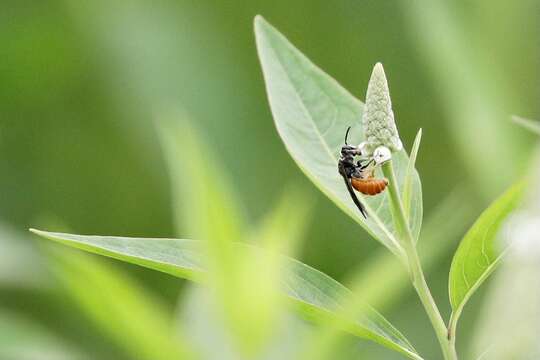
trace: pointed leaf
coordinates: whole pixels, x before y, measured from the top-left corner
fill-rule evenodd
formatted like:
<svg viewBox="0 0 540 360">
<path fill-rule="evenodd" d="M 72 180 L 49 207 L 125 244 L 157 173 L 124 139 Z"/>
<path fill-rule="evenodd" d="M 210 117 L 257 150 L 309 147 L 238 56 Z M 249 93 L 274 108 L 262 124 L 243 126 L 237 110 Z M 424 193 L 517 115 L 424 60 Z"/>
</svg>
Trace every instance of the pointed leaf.
<svg viewBox="0 0 540 360">
<path fill-rule="evenodd" d="M 476 290 L 493 271 L 506 253 L 507 245 L 496 241 L 496 236 L 508 215 L 514 210 L 521 200 L 524 190 L 524 183 L 520 182 L 509 189 L 483 212 L 462 240 L 455 254 L 451 265 L 449 281 L 449 293 L 453 314 L 453 319 L 456 323 L 464 306 Z"/>
<path fill-rule="evenodd" d="M 99 236 L 87 236 L 30 230 L 33 232 L 48 239 L 90 252 L 110 257 L 164 272 L 175 276 L 199 281 L 203 279 L 205 270 L 201 262 L 202 254 L 200 241 L 176 239 L 164 239 L 134 238 Z M 344 298 L 350 295 L 350 291 L 339 283 L 322 273 L 302 263 L 290 258 L 285 258 L 283 263 L 288 273 L 283 277 L 285 293 L 293 302 L 297 303 L 301 313 L 315 320 L 320 320 L 328 317 L 337 316 L 336 312 Z M 403 354 L 412 359 L 421 359 L 404 336 L 373 309 L 368 308 L 360 319 L 349 320 L 344 330 L 358 337 L 371 340 Z M 237 243 L 235 246 L 238 251 L 262 251 L 253 247 Z"/>
<path fill-rule="evenodd" d="M 163 152 L 170 174 L 173 211 L 178 232 L 186 237 L 205 240 L 212 239 L 216 242 L 226 242 L 230 239 L 241 239 L 246 229 L 243 210 L 220 163 L 214 160 L 208 150 L 210 144 L 205 144 L 195 129 L 187 119 L 186 115 L 180 112 L 171 111 L 167 113 L 162 113 L 155 122 Z M 216 181 L 216 174 L 219 174 L 219 181 Z"/>
<path fill-rule="evenodd" d="M 415 165 L 418 152 L 421 141 L 422 133 L 422 129 L 419 129 L 414 141 L 411 151 L 409 162 L 407 166 L 407 170 L 403 187 L 403 191 L 402 196 L 405 214 L 409 219 L 410 215 L 411 205 L 412 201 L 413 183 L 416 170 Z"/>
<path fill-rule="evenodd" d="M 361 119 L 363 104 L 352 96 L 333 79 L 314 65 L 281 34 L 261 17 L 256 17 L 255 22 L 255 31 L 259 56 L 261 62 L 271 109 L 277 129 L 287 149 L 297 164 L 314 183 L 323 192 L 338 206 L 393 252 L 399 254 L 401 249 L 393 233 L 393 224 L 387 196 L 360 197 L 369 212 L 368 220 L 364 219 L 352 201 L 337 170 L 338 157 L 347 127 L 352 126 L 350 140 L 356 143 L 361 141 L 362 128 Z M 420 180 L 415 170 L 413 178 L 412 201 L 410 224 L 413 234 L 418 237 L 420 229 L 422 213 L 422 201 Z M 408 162 L 407 154 L 403 150 L 393 154 L 393 160 L 399 183 L 403 184 Z"/>
</svg>

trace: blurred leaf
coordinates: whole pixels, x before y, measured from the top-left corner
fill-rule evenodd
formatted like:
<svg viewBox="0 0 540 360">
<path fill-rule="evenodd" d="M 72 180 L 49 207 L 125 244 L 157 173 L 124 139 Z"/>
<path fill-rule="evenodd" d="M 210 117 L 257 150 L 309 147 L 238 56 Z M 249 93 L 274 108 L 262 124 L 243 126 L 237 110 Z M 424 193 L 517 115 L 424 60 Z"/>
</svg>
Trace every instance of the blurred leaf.
<svg viewBox="0 0 540 360">
<path fill-rule="evenodd" d="M 419 129 L 415 138 L 411 151 L 411 153 L 407 167 L 407 171 L 405 177 L 402 196 L 404 209 L 406 216 L 409 217 L 412 199 L 412 193 L 413 189 L 412 187 L 416 169 L 415 166 L 417 156 L 421 140 L 422 134 L 422 129 Z"/>
<path fill-rule="evenodd" d="M 181 301 L 181 312 L 178 320 L 183 326 L 192 343 L 196 345 L 205 360 L 237 360 L 242 359 L 242 355 L 231 344 L 231 333 L 220 320 L 219 315 L 212 306 L 212 295 L 205 286 L 194 285 L 189 287 Z M 250 359 L 281 360 L 298 360 L 298 350 L 306 334 L 316 327 L 290 311 L 279 316 L 277 327 L 272 328 L 272 333 L 267 340 L 263 350 L 259 356 L 254 357 Z M 358 343 L 358 339 L 351 337 L 353 342 Z"/>
<path fill-rule="evenodd" d="M 221 314 L 216 312 L 213 296 L 208 287 L 195 284 L 194 286 L 189 286 L 183 294 L 180 304 L 178 322 L 185 331 L 190 340 L 201 354 L 201 358 L 205 360 L 237 360 L 246 358 L 233 345 L 230 329 L 224 325 Z M 258 356 L 251 357 L 252 360 L 298 360 L 297 351 L 305 334 L 315 327 L 294 313 L 289 312 L 281 314 L 277 320 L 277 326 L 271 329 L 272 333 L 266 341 L 264 348 Z M 354 343 L 358 346 L 358 340 L 353 338 Z"/>
<path fill-rule="evenodd" d="M 362 133 L 361 116 L 363 105 L 330 77 L 314 65 L 281 34 L 259 16 L 255 20 L 255 31 L 259 56 L 261 62 L 270 104 L 278 131 L 287 149 L 298 165 L 319 189 L 372 235 L 396 254 L 400 254 L 401 249 L 393 232 L 393 223 L 387 196 L 365 197 L 359 195 L 368 210 L 368 220 L 364 219 L 352 201 L 337 169 L 338 156 L 347 127 L 352 125 L 352 134 Z M 420 179 L 415 171 L 413 180 L 412 205 L 410 223 L 413 233 L 417 238 L 420 230 L 422 214 L 422 200 Z M 405 150 L 394 154 L 393 160 L 399 183 L 403 184 L 408 162 Z"/>
<path fill-rule="evenodd" d="M 306 231 L 310 218 L 313 202 L 300 188 L 292 187 L 285 190 L 276 204 L 264 217 L 253 233 L 253 241 L 267 250 L 277 253 L 293 256 L 297 249 L 298 245 Z"/>
<path fill-rule="evenodd" d="M 89 256 L 79 252 L 68 251 L 56 248 L 51 250 L 52 267 L 58 277 L 64 285 L 67 291 L 87 314 L 91 321 L 135 359 L 166 360 L 189 359 L 194 357 L 188 352 L 186 344 L 181 341 L 173 324 L 172 318 L 165 310 L 162 305 L 141 287 L 134 283 L 132 279 L 95 257 Z"/>
<path fill-rule="evenodd" d="M 313 320 L 318 321 L 334 317 L 342 325 L 342 329 L 358 337 L 371 340 L 389 348 L 397 351 L 413 359 L 421 359 L 407 340 L 383 317 L 370 307 L 366 307 L 360 317 L 355 320 L 339 318 L 336 312 L 342 302 L 352 294 L 348 289 L 326 275 L 308 266 L 293 259 L 286 258 L 282 261 L 286 267 L 286 275 L 283 279 L 284 292 L 297 304 L 301 312 Z M 87 236 L 47 232 L 32 229 L 31 231 L 48 239 L 62 243 L 69 246 L 143 266 L 184 278 L 202 280 L 205 269 L 200 265 L 202 254 L 200 248 L 202 242 L 193 240 L 171 239 L 155 239 L 95 236 Z M 262 251 L 253 247 L 240 244 L 235 244 L 236 251 Z"/>
<path fill-rule="evenodd" d="M 202 139 L 188 121 L 186 115 L 173 111 L 161 113 L 156 122 L 164 154 L 170 173 L 173 212 L 177 226 L 177 232 L 183 236 L 204 241 L 204 263 L 208 265 L 211 283 L 227 314 L 235 314 L 236 300 L 235 290 L 241 287 L 239 276 L 240 254 L 234 252 L 230 244 L 234 240 L 244 240 L 246 235 L 246 227 L 240 207 L 227 179 L 227 174 L 212 156 L 213 152 L 209 144 L 204 144 Z M 235 324 L 237 319 L 231 319 L 231 323 Z"/>
<path fill-rule="evenodd" d="M 456 323 L 465 304 L 475 291 L 492 272 L 506 253 L 507 246 L 496 242 L 496 236 L 504 221 L 520 202 L 525 187 L 523 182 L 519 182 L 508 190 L 483 212 L 462 240 L 454 256 L 451 266 L 449 280 L 449 295 L 453 312 L 452 319 Z"/>
<path fill-rule="evenodd" d="M 277 204 L 263 219 L 252 235 L 252 241 L 265 251 L 242 251 L 238 253 L 245 255 L 240 260 L 240 265 L 238 274 L 241 280 L 239 284 L 240 288 L 233 294 L 239 319 L 248 319 L 249 323 L 245 328 L 247 333 L 243 336 L 253 338 L 262 350 L 263 338 L 266 343 L 275 332 L 276 328 L 283 319 L 285 313 L 282 301 L 284 297 L 280 294 L 282 279 L 288 277 L 286 258 L 280 254 L 292 255 L 306 231 L 311 203 L 301 191 L 291 188 L 283 193 Z"/>
<path fill-rule="evenodd" d="M 211 156 L 214 152 L 209 144 L 204 144 L 201 138 L 187 120 L 187 116 L 178 112 L 171 111 L 160 115 L 156 122 L 157 129 L 159 133 L 164 155 L 170 172 L 172 201 L 177 231 L 187 237 L 218 242 L 226 242 L 232 239 L 242 239 L 246 229 L 242 208 L 231 188 L 224 166 L 217 161 Z"/>
<path fill-rule="evenodd" d="M 260 350 L 272 328 L 271 324 L 279 312 L 274 286 L 278 286 L 279 276 L 274 270 L 275 265 L 268 253 L 255 254 L 255 258 L 246 256 L 244 252 L 237 252 L 231 244 L 232 240 L 245 240 L 248 235 L 240 205 L 227 180 L 227 172 L 212 156 L 214 152 L 209 144 L 205 144 L 203 138 L 199 136 L 184 116 L 171 114 L 167 117 L 161 117 L 157 123 L 165 155 L 171 174 L 173 195 L 172 199 L 180 234 L 183 227 L 189 229 L 188 236 L 204 240 L 204 262 L 209 268 L 208 274 L 216 305 L 220 307 L 228 326 L 243 354 L 247 357 L 252 357 Z M 264 242 L 272 242 L 279 230 L 272 226 L 271 232 L 257 235 Z M 290 240 L 286 233 L 281 233 L 279 239 Z M 296 224 L 295 219 L 289 219 L 291 224 Z M 250 270 L 254 268 L 260 268 L 256 273 Z"/>
<path fill-rule="evenodd" d="M 281 278 L 287 275 L 283 263 L 284 257 L 278 254 L 293 254 L 307 227 L 309 211 L 312 204 L 302 191 L 293 187 L 285 191 L 276 204 L 249 236 L 250 242 L 261 246 L 265 251 L 249 252 L 242 251 L 246 256 L 239 257 L 236 286 L 230 290 L 234 297 L 234 307 L 226 309 L 230 318 L 230 312 L 236 313 L 230 324 L 223 324 L 223 314 L 215 312 L 216 295 L 204 287 L 194 285 L 182 301 L 184 305 L 182 321 L 188 322 L 185 328 L 198 344 L 206 359 L 274 358 L 274 353 L 281 354 L 276 358 L 284 359 L 283 350 L 297 344 L 299 334 L 296 333 L 298 326 L 290 327 L 291 323 L 298 325 L 299 320 L 296 316 L 293 321 L 285 306 L 284 298 L 281 293 Z M 236 348 L 231 335 L 239 335 L 250 347 L 247 354 L 243 354 L 241 349 Z M 303 328 L 308 326 L 302 321 Z M 211 347 L 207 346 L 208 342 L 212 343 Z"/>
<path fill-rule="evenodd" d="M 515 123 L 521 126 L 526 129 L 531 131 L 536 134 L 540 135 L 540 122 L 535 120 L 528 119 L 516 116 L 513 116 L 512 119 Z"/>
<path fill-rule="evenodd" d="M 72 348 L 59 339 L 54 336 L 46 329 L 18 314 L 4 311 L 0 311 L 0 359 L 6 359 L 29 360 L 41 359 L 39 360 L 64 360 L 89 359 L 89 357 Z"/>
</svg>

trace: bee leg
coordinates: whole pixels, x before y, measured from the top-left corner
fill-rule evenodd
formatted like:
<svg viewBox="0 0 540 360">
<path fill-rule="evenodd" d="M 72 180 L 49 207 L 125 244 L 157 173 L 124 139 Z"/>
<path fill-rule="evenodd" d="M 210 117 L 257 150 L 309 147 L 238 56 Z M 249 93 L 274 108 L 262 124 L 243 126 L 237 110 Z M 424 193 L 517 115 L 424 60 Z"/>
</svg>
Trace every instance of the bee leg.
<svg viewBox="0 0 540 360">
<path fill-rule="evenodd" d="M 374 161 L 373 159 L 369 160 L 368 162 L 363 165 L 359 164 L 360 165 L 360 169 L 363 170 L 370 166 Z"/>
<path fill-rule="evenodd" d="M 344 165 L 340 162 L 338 168 L 339 166 L 339 172 L 342 176 L 345 182 L 345 184 L 350 195 L 353 201 L 361 213 L 364 218 L 367 219 L 367 212 L 365 208 L 356 195 L 352 186 L 350 178 L 349 178 L 345 169 Z"/>
</svg>

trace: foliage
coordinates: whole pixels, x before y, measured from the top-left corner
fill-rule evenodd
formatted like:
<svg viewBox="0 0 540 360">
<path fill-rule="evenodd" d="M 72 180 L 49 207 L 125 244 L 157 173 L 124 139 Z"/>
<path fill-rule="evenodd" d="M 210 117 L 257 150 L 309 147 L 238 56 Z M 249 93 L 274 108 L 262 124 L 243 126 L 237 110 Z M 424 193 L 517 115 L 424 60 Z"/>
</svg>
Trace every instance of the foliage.
<svg viewBox="0 0 540 360">
<path fill-rule="evenodd" d="M 448 273 L 452 253 L 476 216 L 511 183 L 540 164 L 528 162 L 532 141 L 537 141 L 538 121 L 515 117 L 510 123 L 508 113 L 538 119 L 538 1 L 447 2 L 426 0 L 393 2 L 263 1 L 92 1 L 88 2 L 43 0 L 38 2 L 6 0 L 0 6 L 0 37 L 3 49 L 0 64 L 0 190 L 0 358 L 23 360 L 60 359 L 138 360 L 151 358 L 194 357 L 206 360 L 397 359 L 403 354 L 351 334 L 370 326 L 365 309 L 374 308 L 399 328 L 424 359 L 440 359 L 440 350 L 413 290 L 431 291 L 444 321 L 450 312 Z M 283 63 L 287 75 L 305 67 L 319 70 L 294 79 L 295 90 L 304 102 L 318 89 L 347 89 L 331 99 L 341 111 L 352 106 L 356 114 L 335 116 L 352 120 L 335 130 L 336 152 L 343 143 L 344 126 L 353 125 L 350 145 L 367 139 L 361 117 L 380 117 L 376 100 L 369 112 L 360 100 L 372 97 L 366 89 L 373 64 L 383 62 L 392 91 L 391 101 L 385 77 L 379 76 L 384 114 L 398 125 L 385 128 L 405 145 L 406 174 L 397 154 L 393 164 L 400 190 L 361 200 L 391 202 L 384 226 L 398 244 L 390 251 L 364 227 L 365 221 L 342 215 L 351 200 L 338 204 L 319 190 L 321 180 L 297 170 L 298 153 L 288 153 L 274 127 L 287 118 L 272 118 L 271 110 L 282 101 L 295 102 L 264 91 L 264 80 L 277 69 L 261 69 L 252 30 L 253 16 L 262 13 L 312 60 L 299 53 L 285 38 L 277 42 L 285 59 L 304 59 L 298 63 Z M 462 358 L 500 360 L 540 359 L 535 334 L 539 333 L 537 229 L 540 217 L 531 209 L 512 211 L 499 233 L 518 241 L 505 251 L 494 273 L 469 301 L 462 301 L 463 314 L 456 333 L 458 315 L 450 318 L 450 332 Z M 200 271 L 195 283 L 129 263 L 73 250 L 25 231 L 29 226 L 64 233 L 197 239 Z M 285 295 L 284 281 L 295 274 L 286 264 L 297 259 L 343 284 L 330 313 L 309 314 L 303 304 Z M 414 255 L 406 228 L 410 215 L 421 221 L 413 238 L 422 266 L 416 268 L 415 286 L 411 287 L 409 257 Z M 333 118 L 324 94 L 307 108 L 320 125 Z M 533 195 L 539 181 L 531 181 L 522 189 L 529 204 L 540 203 Z M 502 241 L 493 238 L 490 255 L 500 256 Z M 372 135 L 386 143 L 388 134 L 373 125 Z M 305 145 L 316 156 L 324 142 Z M 447 336 L 440 320 L 434 317 L 438 333 Z M 421 175 L 421 189 L 415 185 L 416 168 Z M 323 173 L 335 177 L 335 163 Z M 423 272 L 431 289 L 421 287 Z M 420 203 L 424 216 L 413 215 Z M 280 39 L 267 30 L 262 37 Z M 195 288 L 205 297 L 191 298 Z M 417 189 L 423 201 L 413 202 Z"/>
<path fill-rule="evenodd" d="M 203 240 L 155 239 L 76 235 L 31 230 L 38 235 L 86 251 L 110 257 L 209 285 L 214 289 L 232 331 L 243 353 L 250 356 L 259 354 L 270 333 L 259 330 L 273 328 L 272 321 L 279 313 L 279 298 L 274 295 L 279 289 L 292 299 L 300 313 L 326 327 L 339 329 L 362 338 L 368 339 L 415 359 L 422 359 L 407 339 L 377 312 L 342 285 L 320 272 L 296 260 L 278 254 L 291 251 L 305 220 L 305 209 L 297 212 L 304 199 L 291 194 L 261 226 L 259 230 L 249 235 L 238 206 L 226 180 L 214 188 L 211 174 L 222 173 L 210 158 L 205 158 L 205 147 L 187 123 L 169 118 L 157 123 L 172 177 L 177 222 L 191 225 L 190 232 Z M 504 219 L 519 203 L 523 185 L 517 185 L 486 210 L 464 238 L 454 258 L 450 272 L 450 296 L 453 309 L 449 334 L 426 282 L 416 248 L 422 222 L 422 200 L 420 179 L 415 167 L 421 135 L 419 131 L 409 160 L 393 125 L 393 159 L 382 166 L 382 172 L 389 180 L 387 195 L 362 199 L 367 205 L 369 219 L 361 217 L 350 199 L 336 170 L 336 164 L 344 130 L 352 123 L 354 132 L 375 131 L 368 118 L 376 119 L 378 112 L 372 109 L 363 124 L 357 121 L 362 113 L 362 104 L 314 65 L 270 25 L 259 16 L 255 21 L 256 38 L 271 107 L 279 133 L 288 151 L 308 177 L 334 202 L 374 237 L 391 250 L 408 269 L 414 286 L 438 337 L 445 360 L 456 359 L 455 334 L 457 320 L 465 302 L 492 271 L 504 252 L 495 248 L 495 236 Z M 102 279 L 94 283 L 100 286 L 117 281 L 115 287 L 127 286 L 128 298 L 142 298 L 129 289 L 128 279 L 115 280 L 112 271 L 102 270 L 91 262 L 79 267 L 86 260 L 63 257 L 61 264 L 70 264 L 87 271 L 77 276 L 71 268 L 59 272 L 62 277 L 70 276 L 69 284 L 78 284 L 80 277 L 96 274 Z M 372 80 L 387 83 L 381 64 L 375 67 Z M 147 349 L 143 345 L 148 342 L 141 340 L 141 353 L 151 357 L 157 341 L 151 340 Z M 144 314 L 149 306 L 134 302 L 138 314 Z M 368 90 L 368 104 L 378 104 L 369 98 L 379 96 L 378 92 Z M 201 161 L 193 162 L 189 152 L 203 155 Z M 185 341 L 181 340 L 177 349 L 187 355 Z M 296 208 L 291 208 L 287 200 L 296 198 Z M 388 109 L 392 113 L 388 91 L 385 87 Z M 156 314 L 148 314 L 149 321 L 163 317 Z M 263 248 L 244 243 L 252 239 Z M 166 326 L 156 325 L 156 336 Z M 84 296 L 81 300 L 91 310 Z M 477 268 L 484 257 L 487 262 Z M 158 346 L 167 349 L 169 345 Z"/>
</svg>

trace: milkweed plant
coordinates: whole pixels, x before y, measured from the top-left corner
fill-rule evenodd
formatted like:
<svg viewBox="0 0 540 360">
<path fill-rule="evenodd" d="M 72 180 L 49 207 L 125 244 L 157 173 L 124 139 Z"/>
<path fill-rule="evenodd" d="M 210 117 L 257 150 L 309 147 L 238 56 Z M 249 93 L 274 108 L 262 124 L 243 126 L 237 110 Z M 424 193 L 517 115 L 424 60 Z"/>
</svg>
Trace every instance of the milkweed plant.
<svg viewBox="0 0 540 360">
<path fill-rule="evenodd" d="M 444 360 L 457 360 L 456 339 L 460 315 L 471 296 L 500 263 L 510 247 L 497 241 L 497 234 L 508 216 L 519 204 L 524 191 L 523 180 L 511 186 L 482 213 L 463 238 L 455 253 L 449 270 L 448 287 L 451 315 L 447 320 L 443 317 L 427 283 L 417 246 L 422 233 L 422 241 L 430 242 L 422 228 L 423 213 L 421 180 L 415 166 L 422 134 L 420 129 L 409 151 L 399 135 L 383 64 L 377 63 L 373 68 L 364 103 L 356 99 L 333 79 L 313 64 L 281 34 L 261 17 L 255 19 L 256 42 L 270 106 L 277 130 L 287 150 L 303 172 L 323 193 L 398 260 L 415 290 L 435 333 Z M 360 297 L 362 293 L 353 292 L 324 274 L 294 259 L 276 254 L 287 251 L 289 245 L 276 240 L 296 233 L 295 224 L 302 221 L 290 206 L 290 201 L 284 201 L 268 223 L 279 227 L 260 226 L 259 236 L 268 240 L 264 249 L 245 243 L 253 232 L 245 230 L 229 207 L 231 200 L 215 189 L 213 179 L 204 177 L 213 170 L 201 167 L 212 161 L 207 159 L 180 169 L 175 167 L 175 156 L 185 157 L 188 164 L 187 146 L 199 155 L 204 153 L 191 129 L 185 125 L 168 121 L 160 130 L 173 181 L 183 182 L 177 195 L 192 199 L 189 203 L 198 205 L 186 211 L 200 214 L 207 222 L 197 224 L 208 227 L 201 240 L 177 239 L 151 239 L 78 235 L 31 230 L 36 234 L 69 246 L 199 282 L 210 284 L 222 300 L 235 334 L 242 338 L 251 337 L 257 345 L 268 336 L 261 329 L 261 324 L 269 324 L 275 316 L 268 306 L 259 306 L 264 302 L 281 303 L 280 292 L 295 304 L 294 309 L 327 328 L 374 342 L 411 359 L 424 359 L 407 338 Z M 350 140 L 356 143 L 362 158 L 375 159 L 374 177 L 387 179 L 386 191 L 374 196 L 356 194 L 365 208 L 367 216 L 363 216 L 353 201 L 337 169 L 340 152 L 346 131 L 350 127 Z M 251 356 L 257 351 L 248 346 L 244 353 Z M 311 359 L 323 356 L 319 352 L 304 357 Z M 190 350 L 182 353 L 186 357 L 194 353 Z"/>
</svg>

